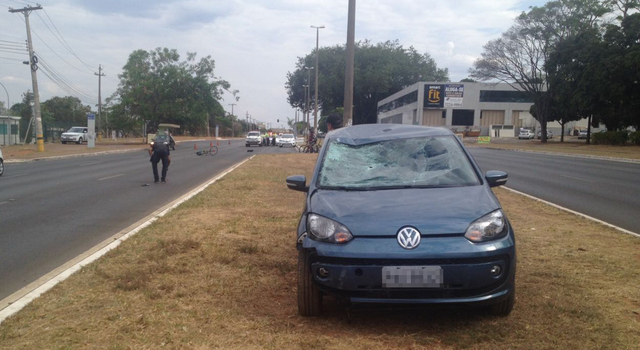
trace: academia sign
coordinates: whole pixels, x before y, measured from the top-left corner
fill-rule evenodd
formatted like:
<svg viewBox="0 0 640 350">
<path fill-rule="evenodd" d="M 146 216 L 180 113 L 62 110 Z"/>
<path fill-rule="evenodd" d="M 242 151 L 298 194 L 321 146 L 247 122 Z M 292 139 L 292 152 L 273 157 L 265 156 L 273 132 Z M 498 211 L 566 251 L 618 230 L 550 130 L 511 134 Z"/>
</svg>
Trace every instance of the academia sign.
<svg viewBox="0 0 640 350">
<path fill-rule="evenodd" d="M 463 107 L 464 84 L 446 84 L 444 92 L 444 107 Z"/>
</svg>

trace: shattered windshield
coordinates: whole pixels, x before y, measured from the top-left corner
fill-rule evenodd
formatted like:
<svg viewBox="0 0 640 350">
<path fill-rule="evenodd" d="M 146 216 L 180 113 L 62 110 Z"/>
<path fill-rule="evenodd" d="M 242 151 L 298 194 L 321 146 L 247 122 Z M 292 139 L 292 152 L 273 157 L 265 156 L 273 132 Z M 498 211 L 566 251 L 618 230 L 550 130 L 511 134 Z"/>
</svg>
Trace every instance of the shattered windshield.
<svg viewBox="0 0 640 350">
<path fill-rule="evenodd" d="M 336 140 L 330 141 L 319 175 L 319 184 L 321 188 L 361 189 L 420 187 L 444 187 L 478 185 L 479 180 L 470 162 L 452 135 L 443 137 L 423 137 L 385 141 L 355 146 L 340 143 Z"/>
</svg>

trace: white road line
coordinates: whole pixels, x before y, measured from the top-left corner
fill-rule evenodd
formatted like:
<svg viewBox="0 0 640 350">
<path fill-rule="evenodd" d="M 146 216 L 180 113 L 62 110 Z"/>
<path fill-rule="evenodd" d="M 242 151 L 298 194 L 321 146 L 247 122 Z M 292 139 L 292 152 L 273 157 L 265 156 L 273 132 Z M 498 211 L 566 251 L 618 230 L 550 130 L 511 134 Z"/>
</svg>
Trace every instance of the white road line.
<svg viewBox="0 0 640 350">
<path fill-rule="evenodd" d="M 5 202 L 0 202 L 0 205 L 6 204 L 10 202 L 7 201 L 3 201 Z"/>
<path fill-rule="evenodd" d="M 19 174 L 14 174 L 6 176 L 3 176 L 3 178 L 8 178 L 21 176 L 28 175 L 28 173 L 21 173 Z"/>
<path fill-rule="evenodd" d="M 113 178 L 119 177 L 124 175 L 126 174 L 117 174 L 119 175 L 115 175 L 102 178 L 101 178 L 96 181 L 101 181 Z"/>
<path fill-rule="evenodd" d="M 88 166 L 100 164 L 104 163 L 102 162 L 92 162 L 94 163 L 83 164 L 80 166 Z"/>
<path fill-rule="evenodd" d="M 640 238 L 640 234 L 636 233 L 603 221 L 579 212 L 569 209 L 545 200 L 539 198 L 516 190 L 510 188 L 505 186 L 501 187 L 505 189 L 514 193 L 519 194 L 524 196 L 554 207 L 556 208 L 570 213 L 587 219 L 609 227 L 624 233 L 632 235 Z"/>
<path fill-rule="evenodd" d="M 128 228 L 107 239 L 64 265 L 18 291 L 6 298 L 0 301 L 0 324 L 7 318 L 16 313 L 38 297 L 82 268 L 98 259 L 119 245 L 124 241 L 151 224 L 158 219 L 201 192 L 211 185 L 254 157 L 253 156 L 234 165 L 212 179 L 201 185 L 169 204 L 159 209 L 137 223 L 143 222 L 134 228 Z"/>
<path fill-rule="evenodd" d="M 566 178 L 568 178 L 578 180 L 586 182 L 595 183 L 595 181 L 589 180 L 584 179 L 570 176 L 564 175 L 560 175 L 562 174 L 558 175 Z"/>
</svg>

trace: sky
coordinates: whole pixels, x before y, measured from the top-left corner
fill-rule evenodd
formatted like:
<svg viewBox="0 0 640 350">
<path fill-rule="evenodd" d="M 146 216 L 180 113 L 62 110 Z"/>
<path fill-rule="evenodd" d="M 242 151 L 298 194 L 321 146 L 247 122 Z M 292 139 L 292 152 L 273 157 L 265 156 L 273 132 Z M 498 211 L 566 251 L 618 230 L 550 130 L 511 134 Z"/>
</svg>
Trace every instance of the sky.
<svg viewBox="0 0 640 350">
<path fill-rule="evenodd" d="M 69 89 L 86 104 L 96 105 L 98 98 L 98 65 L 103 66 L 102 101 L 117 91 L 118 77 L 131 52 L 138 49 L 152 50 L 158 47 L 176 48 L 184 60 L 187 52 L 196 52 L 199 57 L 210 56 L 216 61 L 215 76 L 230 82 L 232 90 L 239 90 L 239 101 L 234 101 L 230 93 L 225 93 L 222 104 L 228 112 L 232 112 L 241 117 L 250 116 L 258 121 L 284 124 L 287 118 L 293 119 L 296 111 L 288 104 L 285 86 L 287 72 L 294 71 L 296 60 L 315 49 L 316 30 L 310 27 L 324 25 L 320 32 L 320 46 L 344 45 L 346 41 L 348 0 L 43 0 L 40 4 L 44 10 L 34 11 L 30 16 L 34 51 L 38 54 L 40 66 L 47 65 L 37 71 L 41 102 L 55 96 L 70 96 Z M 405 47 L 413 46 L 418 52 L 431 54 L 440 68 L 448 68 L 451 81 L 458 81 L 468 76 L 468 70 L 481 54 L 483 45 L 509 28 L 516 16 L 530 7 L 544 5 L 544 0 L 459 0 L 455 1 L 427 0 L 361 0 L 356 2 L 355 41 L 369 39 L 373 43 L 396 39 Z M 0 0 L 0 82 L 7 89 L 11 105 L 21 101 L 21 95 L 32 88 L 29 68 L 21 62 L 29 57 L 22 52 L 27 36 L 23 15 L 9 13 L 9 7 L 17 9 L 37 3 L 21 0 Z M 0 85 L 0 100 L 8 104 L 5 92 Z M 53 80 L 63 81 L 68 85 L 60 88 Z"/>
</svg>

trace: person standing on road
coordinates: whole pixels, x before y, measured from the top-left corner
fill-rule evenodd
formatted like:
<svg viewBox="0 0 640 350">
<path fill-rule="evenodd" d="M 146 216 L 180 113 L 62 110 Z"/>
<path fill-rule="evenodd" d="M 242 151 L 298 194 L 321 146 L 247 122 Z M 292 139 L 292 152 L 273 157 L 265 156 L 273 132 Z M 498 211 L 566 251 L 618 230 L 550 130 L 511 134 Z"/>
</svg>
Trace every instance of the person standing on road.
<svg viewBox="0 0 640 350">
<path fill-rule="evenodd" d="M 328 132 L 341 128 L 343 125 L 343 118 L 340 114 L 336 113 L 331 113 L 327 118 L 327 128 Z"/>
<path fill-rule="evenodd" d="M 152 167 L 154 178 L 154 183 L 160 183 L 158 182 L 166 183 L 166 177 L 169 165 L 171 161 L 169 147 L 168 143 L 164 142 L 154 142 L 150 147 L 148 151 L 150 156 L 150 162 L 152 163 Z M 163 177 L 159 178 L 158 169 L 158 162 L 162 160 L 162 176 Z"/>
</svg>

